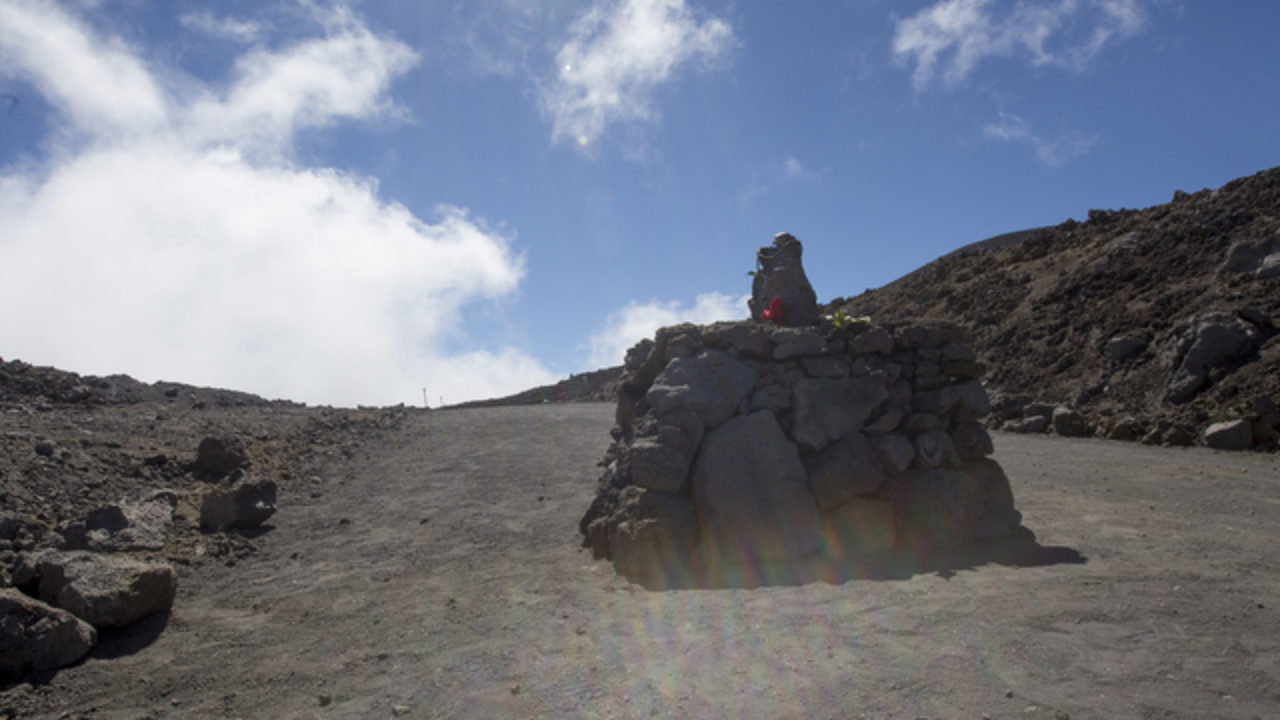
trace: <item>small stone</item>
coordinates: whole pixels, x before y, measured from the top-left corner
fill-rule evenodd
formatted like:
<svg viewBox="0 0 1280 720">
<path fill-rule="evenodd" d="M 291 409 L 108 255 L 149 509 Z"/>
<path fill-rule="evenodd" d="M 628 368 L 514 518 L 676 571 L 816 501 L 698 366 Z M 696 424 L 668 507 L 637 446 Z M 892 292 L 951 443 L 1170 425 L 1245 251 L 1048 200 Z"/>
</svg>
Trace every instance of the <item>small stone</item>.
<svg viewBox="0 0 1280 720">
<path fill-rule="evenodd" d="M 1065 407 L 1059 407 L 1054 409 L 1051 422 L 1055 432 L 1059 435 L 1065 437 L 1086 437 L 1092 435 L 1092 431 L 1084 417 L 1079 411 Z"/>
<path fill-rule="evenodd" d="M 1253 444 L 1253 430 L 1252 423 L 1247 420 L 1234 420 L 1214 423 L 1204 429 L 1203 438 L 1206 446 L 1216 449 L 1227 450 L 1246 450 L 1251 448 Z"/>
<path fill-rule="evenodd" d="M 219 531 L 235 528 L 247 529 L 259 527 L 276 512 L 277 485 L 271 480 L 256 480 L 242 474 L 240 479 L 232 487 L 217 487 L 207 493 L 201 503 L 200 524 L 204 530 Z"/>
</svg>

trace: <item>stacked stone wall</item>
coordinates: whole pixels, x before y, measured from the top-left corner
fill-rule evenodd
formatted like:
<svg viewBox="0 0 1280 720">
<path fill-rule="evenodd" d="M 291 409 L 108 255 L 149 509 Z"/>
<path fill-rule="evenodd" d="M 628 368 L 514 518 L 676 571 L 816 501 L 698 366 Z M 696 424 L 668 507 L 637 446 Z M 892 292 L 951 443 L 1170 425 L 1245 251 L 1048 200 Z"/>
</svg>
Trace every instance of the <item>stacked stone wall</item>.
<svg viewBox="0 0 1280 720">
<path fill-rule="evenodd" d="M 968 347 L 960 327 L 945 322 L 883 327 L 864 320 L 828 319 L 813 327 L 778 327 L 753 321 L 667 327 L 629 351 L 620 383 L 617 415 L 596 496 L 580 525 L 586 547 L 612 560 L 620 573 L 639 581 L 670 575 L 673 568 L 702 569 L 909 550 L 927 555 L 1010 533 L 1020 525 L 1007 478 L 990 456 L 993 446 L 980 420 L 991 408 L 980 379 L 985 369 Z"/>
</svg>

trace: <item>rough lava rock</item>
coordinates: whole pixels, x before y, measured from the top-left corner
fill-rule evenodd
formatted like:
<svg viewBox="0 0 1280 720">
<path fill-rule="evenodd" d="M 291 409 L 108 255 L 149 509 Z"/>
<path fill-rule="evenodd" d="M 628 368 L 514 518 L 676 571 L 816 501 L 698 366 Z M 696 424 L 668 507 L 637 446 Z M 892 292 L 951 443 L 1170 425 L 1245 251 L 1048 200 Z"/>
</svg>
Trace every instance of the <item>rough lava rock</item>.
<svg viewBox="0 0 1280 720">
<path fill-rule="evenodd" d="M 1253 430 L 1252 423 L 1247 420 L 1234 420 L 1210 424 L 1203 433 L 1204 444 L 1211 448 L 1227 450 L 1244 450 L 1253 447 Z"/>
<path fill-rule="evenodd" d="M 692 502 L 682 496 L 631 486 L 621 492 L 620 503 L 625 519 L 610 530 L 609 544 L 616 567 L 626 576 L 648 580 L 656 580 L 669 573 L 681 571 L 694 550 L 698 540 L 698 524 Z"/>
<path fill-rule="evenodd" d="M 989 455 L 994 447 L 980 420 L 992 409 L 961 329 L 939 322 L 881 327 L 866 320 L 830 320 L 810 328 L 762 328 L 756 320 L 663 328 L 631 351 L 620 382 L 616 422 L 594 498 L 578 527 L 596 558 L 611 558 L 618 573 L 649 586 L 684 586 L 758 565 L 776 568 L 900 549 L 931 552 L 1017 531 L 1019 520 L 1007 478 Z M 1038 419 L 1047 425 L 1052 406 Z"/>
<path fill-rule="evenodd" d="M 802 246 L 799 240 L 787 232 L 776 235 L 772 246 L 761 247 L 757 254 L 757 265 L 752 286 L 752 296 L 749 303 L 752 318 L 759 321 L 770 321 L 764 316 L 776 300 L 780 301 L 783 317 L 772 320 L 777 324 L 789 327 L 804 327 L 816 325 L 819 320 L 817 297 L 804 271 L 802 263 Z"/>
<path fill-rule="evenodd" d="M 1221 312 L 1208 312 L 1199 315 L 1185 323 L 1186 330 L 1176 340 L 1168 356 L 1170 363 L 1175 369 L 1167 388 L 1165 397 L 1170 403 L 1181 404 L 1190 401 L 1207 382 L 1209 371 L 1225 365 L 1230 361 L 1243 357 L 1256 350 L 1260 334 L 1256 326 L 1233 313 Z"/>
<path fill-rule="evenodd" d="M 250 466 L 251 461 L 243 441 L 236 436 L 225 436 L 215 437 L 211 436 L 203 439 L 198 446 L 196 459 L 192 468 L 197 478 L 217 479 L 228 475 L 238 469 L 245 469 Z"/>
<path fill-rule="evenodd" d="M 238 472 L 227 478 L 230 482 L 216 486 L 205 494 L 200 509 L 200 524 L 202 529 L 216 531 L 231 529 L 249 529 L 259 527 L 276 512 L 277 485 L 273 481 L 256 479 L 243 472 Z"/>
<path fill-rule="evenodd" d="M 69 612 L 52 607 L 11 588 L 0 588 L 0 680 L 18 680 L 32 673 L 56 669 L 72 664 L 87 654 L 97 642 L 98 636 L 94 627 Z"/>
<path fill-rule="evenodd" d="M 123 501 L 91 511 L 83 521 L 68 524 L 61 532 L 65 540 L 65 550 L 91 550 L 101 552 L 126 552 L 142 550 L 162 550 L 165 546 L 169 529 L 177 502 L 177 495 L 168 489 L 150 493 L 142 502 Z"/>
<path fill-rule="evenodd" d="M 819 547 L 819 516 L 813 495 L 808 491 L 805 470 L 795 446 L 787 439 L 772 413 L 764 410 L 734 418 L 708 434 L 703 443 L 692 475 L 692 491 L 707 549 L 713 558 L 726 562 L 775 561 L 797 560 L 813 553 Z"/>
<path fill-rule="evenodd" d="M 707 428 L 715 427 L 747 406 L 747 394 L 758 378 L 758 373 L 721 350 L 705 350 L 692 357 L 678 357 L 671 361 L 657 377 L 644 397 L 659 416 L 678 409 L 686 409 L 696 414 Z"/>
<path fill-rule="evenodd" d="M 173 568 L 165 563 L 146 562 L 119 555 L 77 551 L 43 553 L 37 563 L 38 595 L 41 600 L 71 613 L 99 629 L 123 627 L 151 615 L 171 608 L 176 594 L 177 580 Z"/>
</svg>

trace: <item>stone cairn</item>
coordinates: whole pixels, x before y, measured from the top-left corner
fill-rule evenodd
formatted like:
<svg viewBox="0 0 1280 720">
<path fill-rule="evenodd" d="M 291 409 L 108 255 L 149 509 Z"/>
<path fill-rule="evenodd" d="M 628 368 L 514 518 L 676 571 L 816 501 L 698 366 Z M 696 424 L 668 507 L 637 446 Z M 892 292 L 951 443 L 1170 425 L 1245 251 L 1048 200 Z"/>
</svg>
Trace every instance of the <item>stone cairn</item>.
<svg viewBox="0 0 1280 720">
<path fill-rule="evenodd" d="M 784 233 L 759 254 L 763 264 L 754 281 L 751 320 L 665 327 L 627 352 L 612 437 L 595 497 L 578 528 L 596 557 L 610 558 L 620 574 L 647 585 L 698 585 L 728 572 L 766 573 L 816 560 L 843 562 L 903 551 L 922 558 L 1016 532 L 1021 524 L 1006 475 L 992 459 L 993 445 L 980 420 L 991 408 L 980 378 L 984 372 L 957 325 L 937 322 L 882 327 L 865 318 L 819 317 L 815 298 L 800 265 L 800 241 Z"/>
</svg>

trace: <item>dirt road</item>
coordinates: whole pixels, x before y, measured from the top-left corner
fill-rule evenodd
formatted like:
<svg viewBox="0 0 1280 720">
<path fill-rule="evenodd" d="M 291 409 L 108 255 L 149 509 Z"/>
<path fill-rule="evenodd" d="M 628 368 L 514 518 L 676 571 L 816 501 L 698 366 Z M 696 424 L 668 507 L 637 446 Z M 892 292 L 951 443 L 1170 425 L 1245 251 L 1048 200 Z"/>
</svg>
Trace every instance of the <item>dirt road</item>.
<svg viewBox="0 0 1280 720">
<path fill-rule="evenodd" d="M 491 718 L 504 717 L 983 718 L 1280 718 L 1280 457 L 1010 435 L 994 438 L 1025 523 L 1044 547 L 1033 563 L 988 562 L 870 578 L 756 587 L 652 592 L 627 583 L 580 548 L 575 524 L 589 502 L 612 419 L 612 406 L 589 404 L 416 413 L 386 444 L 364 447 L 319 476 L 285 481 L 273 527 L 251 541 L 258 550 L 234 563 L 202 562 L 181 570 L 179 596 L 172 614 L 104 641 L 89 659 L 36 685 L 17 685 L 0 694 L 0 716 L 118 718 Z"/>
</svg>

